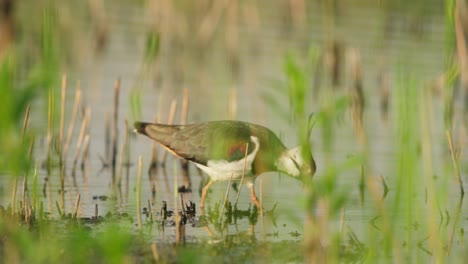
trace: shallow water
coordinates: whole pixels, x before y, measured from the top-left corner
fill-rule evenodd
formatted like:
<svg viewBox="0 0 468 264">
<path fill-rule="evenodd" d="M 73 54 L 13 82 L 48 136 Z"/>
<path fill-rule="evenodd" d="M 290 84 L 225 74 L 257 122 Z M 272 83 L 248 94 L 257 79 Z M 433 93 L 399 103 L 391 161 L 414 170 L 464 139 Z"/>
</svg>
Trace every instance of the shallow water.
<svg viewBox="0 0 468 264">
<path fill-rule="evenodd" d="M 125 119 L 132 123 L 131 96 L 136 90 L 141 96 L 141 120 L 152 121 L 158 110 L 161 121 L 167 120 L 171 101 L 175 98 L 180 106 L 183 88 L 189 88 L 190 98 L 188 121 L 194 122 L 229 118 L 229 93 L 234 88 L 237 93 L 237 119 L 261 124 L 269 127 L 284 139 L 286 145 L 293 148 L 297 143 L 295 130 L 287 121 L 280 118 L 275 110 L 263 100 L 265 93 L 272 94 L 288 110 L 288 97 L 277 90 L 286 89 L 278 84 L 285 79 L 283 68 L 286 55 L 292 54 L 305 59 L 311 46 L 325 51 L 334 40 L 341 45 L 344 58 L 358 51 L 362 62 L 363 85 L 366 101 L 364 120 L 369 144 L 371 175 L 384 177 L 390 188 L 389 198 L 393 195 L 396 166 L 394 115 L 390 114 L 387 123 L 381 118 L 378 77 L 383 71 L 394 85 L 399 69 L 412 69 L 411 75 L 420 79 L 427 85 L 433 85 L 444 69 L 444 24 L 443 9 L 439 3 L 426 4 L 427 13 L 415 17 L 411 10 L 383 8 L 366 2 L 354 5 L 345 3 L 336 8 L 334 18 L 328 15 L 318 3 L 309 5 L 310 20 L 293 30 L 285 24 L 281 8 L 270 6 L 258 11 L 262 21 L 257 27 L 244 25 L 247 21 L 240 22 L 237 41 L 231 40 L 236 49 L 229 52 L 222 32 L 217 31 L 208 43 L 201 44 L 184 35 L 177 41 L 171 42 L 163 38 L 157 66 L 145 68 L 143 62 L 146 32 L 145 27 L 152 20 L 143 7 L 121 3 L 109 11 L 110 26 L 109 45 L 103 54 L 95 56 L 92 51 L 82 47 L 77 65 L 69 68 L 69 86 L 67 96 L 67 121 L 72 111 L 76 81 L 80 82 L 85 104 L 91 111 L 89 160 L 84 174 L 78 169 L 75 186 L 69 170 L 66 175 L 65 211 L 72 211 L 77 193 L 81 194 L 79 216 L 90 217 L 95 214 L 95 204 L 99 205 L 99 214 L 103 215 L 108 211 L 126 212 L 135 216 L 135 189 L 137 174 L 137 160 L 139 155 L 143 156 L 142 207 L 146 207 L 149 200 L 158 211 L 163 201 L 167 201 L 170 208 L 174 208 L 174 175 L 180 175 L 179 163 L 169 155 L 166 165 L 167 177 L 160 170 L 155 180 L 156 196 L 151 197 L 151 187 L 147 171 L 150 162 L 151 144 L 148 138 L 131 135 L 131 147 L 128 189 L 124 178 L 121 197 L 114 195 L 111 186 L 111 171 L 104 167 L 99 157 L 104 157 L 106 115 L 111 115 L 113 106 L 113 88 L 116 78 L 121 80 L 119 115 L 119 151 L 122 147 Z M 265 208 L 270 210 L 277 202 L 276 227 L 268 217 L 258 221 L 254 228 L 255 237 L 273 240 L 292 240 L 301 239 L 305 214 L 302 206 L 303 188 L 300 182 L 278 173 L 268 173 L 257 180 L 256 188 Z M 332 155 L 326 157 L 320 128 L 313 129 L 312 138 L 313 152 L 318 166 L 316 177 L 323 177 L 326 162 L 340 164 L 361 151 L 348 112 L 336 126 Z M 345 207 L 344 224 L 362 236 L 376 214 L 368 197 L 363 203 L 359 194 L 359 170 L 355 169 L 338 174 L 339 189 L 349 191 Z M 443 98 L 435 96 L 432 103 L 434 125 L 432 133 L 435 175 L 447 172 L 446 140 L 443 127 Z M 40 163 L 45 158 L 46 110 L 44 104 L 37 103 L 31 117 L 32 128 L 42 135 L 35 147 L 35 155 Z M 60 201 L 58 169 L 49 176 L 49 187 L 43 201 L 49 211 L 55 211 L 55 201 Z M 199 204 L 199 186 L 202 178 L 192 164 L 190 170 L 193 191 L 186 199 Z M 208 207 L 223 199 L 227 183 L 219 182 L 214 185 L 208 197 Z M 346 96 L 349 86 L 350 66 L 344 63 L 342 81 L 334 96 Z M 194 240 L 211 237 L 203 228 L 187 228 L 187 237 Z M 327 97 L 310 94 L 306 111 L 319 111 L 320 102 Z M 248 221 L 244 218 L 227 232 L 233 234 L 251 230 Z M 238 207 L 247 209 L 250 201 L 247 188 L 242 188 Z M 38 172 L 38 182 L 42 187 L 47 172 L 41 168 Z M 156 240 L 170 234 L 154 230 Z M 446 210 L 455 211 L 459 196 L 454 195 L 453 207 Z M 322 70 L 323 82 L 329 82 L 327 70 Z M 79 126 L 77 122 L 72 143 L 76 142 Z M 462 226 L 466 228 L 466 213 L 462 212 Z M 235 193 L 231 188 L 229 201 L 235 201 Z M 232 51 L 238 64 L 228 60 Z M 340 218 L 336 217 L 332 226 L 340 226 Z M 95 196 L 105 196 L 110 198 L 102 202 Z M 454 179 L 453 192 L 459 191 Z M 424 194 L 418 194 L 415 199 L 424 199 Z M 180 115 L 179 109 L 175 117 L 177 123 Z M 73 143 L 69 154 L 74 153 L 75 148 Z M 72 164 L 72 154 L 66 164 Z M 179 176 L 177 186 L 183 181 Z M 160 157 L 164 151 L 158 148 Z M 3 195 L 11 197 L 6 190 Z"/>
</svg>

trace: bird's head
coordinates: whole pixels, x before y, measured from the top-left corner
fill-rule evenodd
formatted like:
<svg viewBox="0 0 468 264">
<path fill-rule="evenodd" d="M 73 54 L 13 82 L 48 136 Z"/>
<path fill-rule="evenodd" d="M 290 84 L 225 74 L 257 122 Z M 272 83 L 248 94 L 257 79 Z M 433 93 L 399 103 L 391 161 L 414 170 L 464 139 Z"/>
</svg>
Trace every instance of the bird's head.
<svg viewBox="0 0 468 264">
<path fill-rule="evenodd" d="M 309 148 L 303 150 L 300 146 L 295 148 L 287 150 L 283 153 L 277 161 L 276 164 L 278 170 L 294 177 L 308 176 L 312 177 L 316 170 L 316 165 Z"/>
</svg>

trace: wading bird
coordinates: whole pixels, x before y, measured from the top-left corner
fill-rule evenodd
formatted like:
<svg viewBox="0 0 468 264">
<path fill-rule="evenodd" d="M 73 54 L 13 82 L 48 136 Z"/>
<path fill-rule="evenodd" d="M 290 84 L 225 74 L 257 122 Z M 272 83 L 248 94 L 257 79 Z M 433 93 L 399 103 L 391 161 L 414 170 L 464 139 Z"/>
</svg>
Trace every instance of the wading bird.
<svg viewBox="0 0 468 264">
<path fill-rule="evenodd" d="M 135 132 L 145 135 L 156 141 L 172 154 L 178 157 L 192 162 L 209 176 L 210 180 L 202 190 L 200 207 L 203 208 L 207 192 L 211 185 L 217 180 L 227 180 L 240 181 L 244 175 L 244 182 L 249 186 L 251 199 L 258 208 L 262 207 L 255 194 L 254 183 L 256 177 L 264 172 L 277 171 L 285 173 L 294 177 L 308 176 L 312 177 L 316 169 L 316 164 L 309 149 L 302 154 L 300 147 L 287 149 L 277 136 L 268 128 L 255 124 L 239 121 L 214 121 L 185 125 L 173 125 L 139 122 L 135 122 Z"/>
</svg>

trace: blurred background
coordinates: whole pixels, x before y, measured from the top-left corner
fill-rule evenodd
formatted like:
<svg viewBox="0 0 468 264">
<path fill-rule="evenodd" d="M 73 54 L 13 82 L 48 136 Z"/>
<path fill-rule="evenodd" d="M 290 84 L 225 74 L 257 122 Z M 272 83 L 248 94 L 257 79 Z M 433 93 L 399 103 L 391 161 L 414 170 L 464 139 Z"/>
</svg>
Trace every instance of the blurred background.
<svg viewBox="0 0 468 264">
<path fill-rule="evenodd" d="M 170 156 L 165 159 L 162 149 L 152 147 L 149 139 L 131 134 L 133 122 L 139 120 L 167 123 L 189 123 L 233 118 L 270 127 L 290 148 L 304 141 L 302 127 L 311 113 L 317 120 L 310 142 L 318 167 L 313 195 L 297 181 L 275 173 L 260 177 L 258 186 L 265 209 L 277 208 L 280 213 L 274 221 L 256 223 L 256 235 L 278 240 L 289 239 L 302 241 L 297 232 L 311 238 L 302 229 L 310 214 L 320 224 L 320 216 L 327 216 L 331 230 L 343 230 L 345 224 L 357 234 L 370 238 L 378 231 L 369 231 L 369 222 L 377 220 L 376 215 L 390 221 L 402 218 L 404 227 L 394 227 L 413 244 L 421 242 L 408 234 L 407 227 L 424 218 L 428 209 L 417 206 L 418 201 L 427 205 L 428 190 L 417 189 L 431 177 L 444 179 L 436 183 L 443 191 L 434 191 L 439 209 L 427 215 L 439 217 L 439 211 L 456 209 L 458 198 L 448 194 L 458 190 L 451 166 L 464 158 L 467 86 L 465 36 L 468 31 L 467 8 L 465 1 L 419 0 L 412 1 L 368 0 L 290 0 L 280 1 L 204 0 L 190 1 L 150 0 L 26 1 L 0 0 L 0 122 L 0 168 L 2 172 L 0 192 L 5 207 L 11 200 L 10 185 L 20 193 L 22 179 L 35 175 L 46 211 L 56 216 L 55 200 L 60 201 L 61 210 L 70 212 L 75 206 L 77 194 L 81 194 L 78 212 L 81 217 L 92 217 L 98 204 L 101 211 L 134 212 L 138 206 L 135 198 L 138 156 L 142 155 L 144 175 L 141 201 L 159 207 L 163 200 L 175 204 L 174 189 L 185 185 L 193 190 L 186 199 L 199 203 L 198 193 L 205 179 L 193 166 L 189 168 L 189 178 L 181 174 L 177 161 Z M 387 190 L 390 185 L 390 209 L 375 201 L 376 194 Z M 226 184 L 217 184 L 210 196 L 212 205 L 226 193 Z M 451 131 L 457 154 L 453 164 L 447 142 L 447 131 Z M 125 178 L 127 188 L 118 195 L 112 185 Z M 397 244 L 382 220 L 384 240 Z M 208 236 L 199 229 L 190 230 L 193 240 Z M 422 170 L 426 176 L 405 183 L 406 175 L 418 175 Z M 249 198 L 245 189 L 239 203 L 247 209 Z M 155 177 L 146 172 L 155 166 L 161 169 Z M 377 252 L 378 242 L 368 239 L 369 247 Z M 405 170 L 418 162 L 423 162 L 417 170 Z M 330 232 L 317 237 L 333 240 Z M 240 229 L 248 229 L 250 223 L 244 221 Z M 459 257 L 466 247 L 459 243 Z M 409 211 L 415 211 L 419 218 L 410 216 Z M 405 203 L 414 197 L 415 205 Z M 467 227 L 465 219 L 458 230 Z M 400 186 L 412 186 L 411 192 Z M 29 121 L 23 122 L 27 112 Z M 407 159 L 406 153 L 415 154 Z"/>
</svg>

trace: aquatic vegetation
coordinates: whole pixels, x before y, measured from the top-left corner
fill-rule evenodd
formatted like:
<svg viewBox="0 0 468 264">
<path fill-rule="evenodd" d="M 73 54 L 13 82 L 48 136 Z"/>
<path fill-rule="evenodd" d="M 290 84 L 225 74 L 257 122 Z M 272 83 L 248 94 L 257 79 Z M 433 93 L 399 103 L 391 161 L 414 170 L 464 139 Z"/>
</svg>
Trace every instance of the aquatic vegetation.
<svg viewBox="0 0 468 264">
<path fill-rule="evenodd" d="M 118 1 L 111 8 L 105 3 L 39 1 L 34 3 L 13 3 L 16 36 L 8 51 L 0 50 L 0 196 L 0 259 L 6 263 L 110 262 L 114 263 L 165 262 L 345 262 L 459 262 L 466 258 L 466 215 L 463 210 L 466 130 L 466 42 L 463 34 L 466 8 L 457 1 L 422 1 L 358 1 L 354 3 L 291 1 L 261 6 L 256 2 L 188 1 L 139 2 Z M 169 123 L 187 123 L 237 117 L 271 126 L 286 144 L 302 144 L 304 160 L 313 154 L 318 166 L 316 175 L 293 183 L 274 174 L 259 179 L 256 185 L 260 200 L 266 205 L 262 211 L 249 204 L 244 187 L 229 183 L 211 190 L 205 213 L 199 210 L 199 193 L 204 183 L 203 175 L 187 163 L 175 161 L 150 144 L 137 141 L 131 133 L 133 120 L 146 118 Z"/>
</svg>

